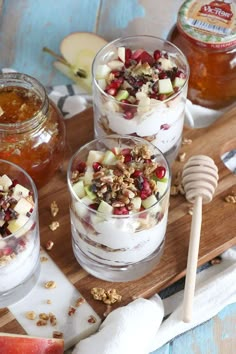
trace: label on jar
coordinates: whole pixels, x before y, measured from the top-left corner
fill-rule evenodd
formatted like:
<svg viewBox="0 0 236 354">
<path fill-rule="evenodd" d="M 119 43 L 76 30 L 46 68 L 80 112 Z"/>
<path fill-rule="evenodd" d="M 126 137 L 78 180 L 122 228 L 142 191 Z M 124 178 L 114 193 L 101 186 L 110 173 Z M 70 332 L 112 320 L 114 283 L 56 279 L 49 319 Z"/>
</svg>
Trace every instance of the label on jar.
<svg viewBox="0 0 236 354">
<path fill-rule="evenodd" d="M 197 44 L 204 47 L 216 48 L 217 49 L 230 47 L 236 43 L 236 6 L 233 0 L 217 0 L 213 1 L 201 0 L 186 0 L 180 9 L 178 16 L 178 27 L 184 35 Z"/>
</svg>

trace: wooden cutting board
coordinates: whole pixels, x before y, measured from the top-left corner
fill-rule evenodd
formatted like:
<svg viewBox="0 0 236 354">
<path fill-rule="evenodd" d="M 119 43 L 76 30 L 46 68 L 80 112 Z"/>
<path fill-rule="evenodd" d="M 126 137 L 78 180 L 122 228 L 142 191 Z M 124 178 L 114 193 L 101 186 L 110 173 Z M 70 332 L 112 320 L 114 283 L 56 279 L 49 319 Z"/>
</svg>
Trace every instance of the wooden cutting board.
<svg viewBox="0 0 236 354">
<path fill-rule="evenodd" d="M 140 296 L 148 297 L 170 285 L 185 275 L 186 267 L 191 217 L 188 213 L 189 205 L 183 196 L 179 195 L 171 198 L 165 248 L 164 254 L 161 261 L 151 273 L 140 280 L 126 283 L 111 283 L 99 280 L 88 274 L 77 263 L 72 252 L 69 213 L 69 195 L 66 182 L 66 169 L 68 160 L 81 145 L 93 139 L 93 113 L 90 109 L 66 121 L 67 133 L 67 149 L 65 161 L 62 170 L 56 174 L 49 184 L 39 191 L 39 206 L 41 241 L 43 247 L 49 239 L 54 241 L 54 246 L 50 253 L 51 257 L 68 278 L 82 294 L 99 315 L 102 316 L 106 308 L 103 303 L 93 300 L 90 293 L 92 287 L 115 288 L 122 296 L 122 300 L 117 306 L 125 305 L 133 299 Z M 186 159 L 195 154 L 206 154 L 213 158 L 219 169 L 219 184 L 213 201 L 203 207 L 203 218 L 201 240 L 198 265 L 201 265 L 215 257 L 236 243 L 236 204 L 229 204 L 224 201 L 225 196 L 232 193 L 236 194 L 236 176 L 225 167 L 220 157 L 223 153 L 236 148 L 236 108 L 223 116 L 216 122 L 208 128 L 196 129 L 185 128 L 183 137 L 192 139 L 192 145 L 182 145 L 181 151 L 186 153 Z M 25 333 L 8 310 L 3 308 L 0 312 L 0 331 L 14 333 Z M 60 208 L 58 216 L 55 220 L 59 221 L 60 227 L 53 233 L 49 228 L 49 224 L 53 221 L 50 211 L 50 204 L 54 199 Z M 178 171 L 182 170 L 184 162 L 175 161 L 173 168 L 173 179 Z"/>
</svg>

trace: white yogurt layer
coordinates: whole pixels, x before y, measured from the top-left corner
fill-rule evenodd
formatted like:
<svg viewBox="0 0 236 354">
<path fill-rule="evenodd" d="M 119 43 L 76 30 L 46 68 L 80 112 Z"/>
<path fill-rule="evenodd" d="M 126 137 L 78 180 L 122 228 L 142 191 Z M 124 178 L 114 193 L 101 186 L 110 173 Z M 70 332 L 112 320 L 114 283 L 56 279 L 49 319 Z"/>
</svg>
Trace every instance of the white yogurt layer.
<svg viewBox="0 0 236 354">
<path fill-rule="evenodd" d="M 71 221 L 77 234 L 73 236 L 80 249 L 92 259 L 105 264 L 113 266 L 132 264 L 140 261 L 151 255 L 160 245 L 165 237 L 168 211 L 166 211 L 161 221 L 157 224 L 150 227 L 150 223 L 155 221 L 150 216 L 149 220 L 138 218 L 133 219 L 129 218 L 108 220 L 97 220 L 92 222 L 93 228 L 82 223 L 71 209 Z M 145 225 L 142 225 L 145 221 L 148 228 L 144 229 Z M 135 231 L 139 228 L 143 227 L 141 231 Z M 101 245 L 107 247 L 100 247 Z"/>
<path fill-rule="evenodd" d="M 107 102 L 100 107 L 101 115 L 100 120 L 102 116 L 107 118 L 110 129 L 115 133 L 122 135 L 128 135 L 136 133 L 139 137 L 151 137 L 155 135 L 155 139 L 151 142 L 164 153 L 170 150 L 179 140 L 182 134 L 184 119 L 185 102 L 179 96 L 167 104 L 160 101 L 156 104 L 148 108 L 150 108 L 147 112 L 135 114 L 134 118 L 128 120 L 123 118 L 123 112 L 120 113 L 116 103 L 112 104 Z M 98 122 L 96 127 L 98 135 L 104 136 L 103 129 Z"/>
<path fill-rule="evenodd" d="M 22 251 L 17 254 L 15 258 L 5 265 L 0 267 L 0 293 L 2 293 L 13 289 L 20 284 L 24 282 L 24 281 L 31 273 L 35 266 L 38 261 L 39 253 L 39 238 L 34 235 L 31 235 L 28 240 L 26 244 L 26 248 Z M 32 232 L 36 233 L 37 228 Z"/>
</svg>

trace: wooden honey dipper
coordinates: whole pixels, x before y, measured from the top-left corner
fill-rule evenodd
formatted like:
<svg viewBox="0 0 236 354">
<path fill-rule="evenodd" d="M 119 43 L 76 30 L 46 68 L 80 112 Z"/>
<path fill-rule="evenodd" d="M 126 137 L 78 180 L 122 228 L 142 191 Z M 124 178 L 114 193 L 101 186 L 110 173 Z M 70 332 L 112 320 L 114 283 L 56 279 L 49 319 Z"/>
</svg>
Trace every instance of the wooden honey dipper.
<svg viewBox="0 0 236 354">
<path fill-rule="evenodd" d="M 210 157 L 203 155 L 197 155 L 190 158 L 184 166 L 182 176 L 182 182 L 184 187 L 186 199 L 190 202 L 194 203 L 191 227 L 190 236 L 185 285 L 183 307 L 183 322 L 190 322 L 192 318 L 192 310 L 196 279 L 196 275 L 199 249 L 202 218 L 202 204 L 210 203 L 218 183 L 218 169 L 214 162 Z"/>
</svg>

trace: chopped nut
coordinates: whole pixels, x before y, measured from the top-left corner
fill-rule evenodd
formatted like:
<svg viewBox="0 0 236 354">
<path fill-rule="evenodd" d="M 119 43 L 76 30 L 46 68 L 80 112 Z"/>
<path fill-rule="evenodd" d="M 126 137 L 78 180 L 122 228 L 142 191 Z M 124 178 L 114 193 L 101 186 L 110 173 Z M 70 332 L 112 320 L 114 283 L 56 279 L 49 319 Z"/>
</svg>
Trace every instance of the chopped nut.
<svg viewBox="0 0 236 354">
<path fill-rule="evenodd" d="M 187 153 L 183 152 L 179 154 L 178 157 L 178 158 L 180 162 L 184 162 L 186 157 L 186 154 Z"/>
<path fill-rule="evenodd" d="M 50 231 L 55 231 L 60 225 L 58 221 L 53 221 L 49 226 L 49 228 L 52 230 Z"/>
<path fill-rule="evenodd" d="M 183 138 L 182 143 L 182 145 L 188 145 L 192 144 L 192 140 L 191 139 Z"/>
<path fill-rule="evenodd" d="M 54 281 L 47 281 L 44 285 L 45 288 L 50 289 L 56 288 L 56 282 Z"/>
<path fill-rule="evenodd" d="M 30 311 L 26 312 L 26 318 L 30 320 L 34 320 L 36 317 L 36 313 L 33 311 Z"/>
<path fill-rule="evenodd" d="M 90 315 L 88 319 L 88 323 L 96 323 L 97 322 L 96 318 L 92 315 Z"/>
<path fill-rule="evenodd" d="M 52 240 L 48 240 L 46 243 L 46 247 L 45 245 L 46 249 L 47 251 L 48 249 L 48 251 L 52 249 L 54 245 L 54 242 Z"/>
<path fill-rule="evenodd" d="M 39 316 L 39 318 L 43 320 L 48 321 L 49 317 L 48 314 L 44 313 L 40 313 Z"/>
<path fill-rule="evenodd" d="M 225 197 L 225 201 L 228 203 L 235 204 L 236 202 L 236 195 L 228 195 Z"/>
<path fill-rule="evenodd" d="M 45 262 L 48 261 L 48 258 L 44 256 L 41 256 L 40 259 L 41 262 Z"/>
<path fill-rule="evenodd" d="M 220 256 L 219 256 L 217 257 L 216 257 L 210 261 L 211 265 L 214 265 L 222 263 L 220 262 L 222 261 Z"/>
<path fill-rule="evenodd" d="M 53 313 L 49 313 L 49 319 L 50 323 L 52 326 L 56 326 L 57 325 L 57 321 L 56 317 Z"/>
<path fill-rule="evenodd" d="M 101 288 L 92 288 L 91 290 L 91 294 L 92 294 L 94 299 L 97 300 L 103 300 L 106 296 L 105 289 Z"/>
<path fill-rule="evenodd" d="M 68 311 L 68 315 L 71 316 L 75 314 L 76 310 L 76 308 L 72 306 L 70 306 Z"/>
<path fill-rule="evenodd" d="M 52 301 L 49 299 L 47 299 L 46 303 L 48 304 L 52 304 Z"/>
<path fill-rule="evenodd" d="M 37 321 L 36 324 L 38 326 L 46 326 L 47 325 L 47 321 L 42 319 L 41 319 Z"/>
<path fill-rule="evenodd" d="M 53 331 L 53 338 L 62 339 L 64 336 L 62 332 L 58 331 Z"/>
<path fill-rule="evenodd" d="M 75 307 L 79 307 L 80 306 L 87 301 L 82 297 L 78 298 L 75 302 Z"/>
<path fill-rule="evenodd" d="M 173 196 L 177 196 L 179 193 L 178 187 L 176 186 L 171 186 L 170 191 L 170 195 Z"/>
<path fill-rule="evenodd" d="M 120 302 L 122 298 L 122 296 L 117 293 L 116 289 L 109 289 L 106 291 L 105 289 L 101 288 L 93 288 L 91 291 L 91 295 L 92 293 L 94 300 L 104 301 L 102 302 L 108 305 L 114 304 L 116 302 Z"/>
<path fill-rule="evenodd" d="M 50 206 L 51 214 L 54 218 L 58 213 L 59 211 L 59 208 L 56 202 L 57 201 L 53 201 Z"/>
</svg>

